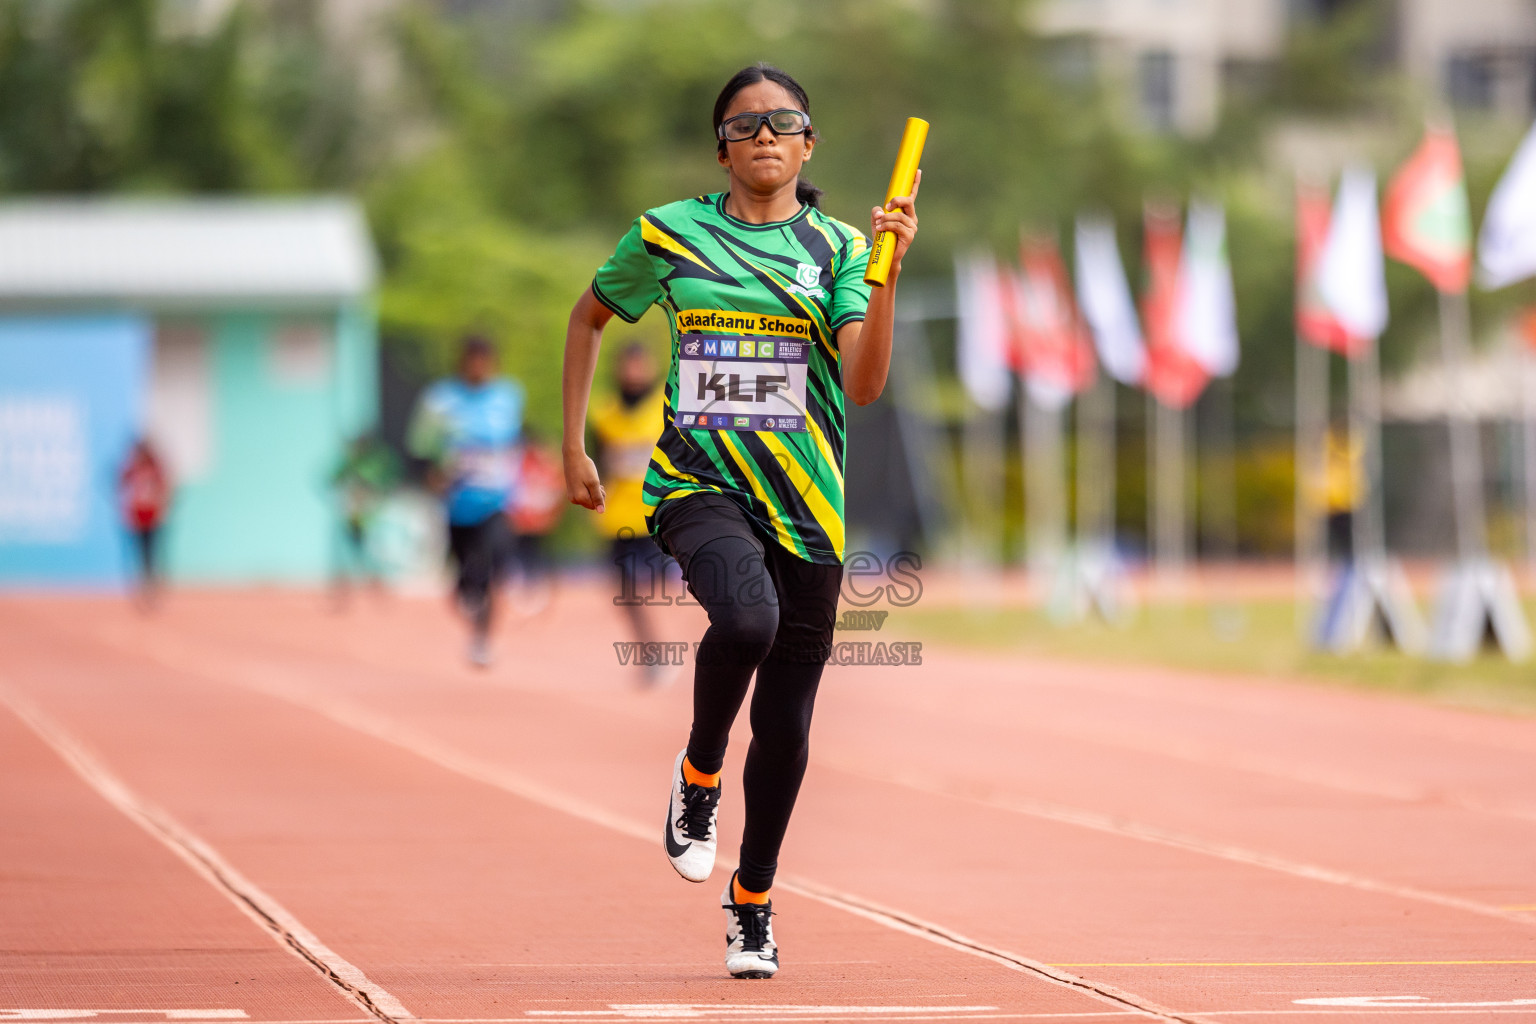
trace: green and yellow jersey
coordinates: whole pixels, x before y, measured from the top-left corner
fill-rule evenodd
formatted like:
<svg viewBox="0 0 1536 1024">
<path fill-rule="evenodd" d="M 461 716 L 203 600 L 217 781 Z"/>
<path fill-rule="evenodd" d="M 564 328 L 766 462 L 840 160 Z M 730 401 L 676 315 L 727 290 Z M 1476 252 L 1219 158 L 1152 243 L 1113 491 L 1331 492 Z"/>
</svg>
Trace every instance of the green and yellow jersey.
<svg viewBox="0 0 1536 1024">
<path fill-rule="evenodd" d="M 656 208 L 639 217 L 592 282 L 594 295 L 624 320 L 634 323 L 653 303 L 666 311 L 672 331 L 672 355 L 664 393 L 663 425 L 642 485 L 647 526 L 655 533 L 655 513 L 662 503 L 698 491 L 715 491 L 739 503 L 764 534 L 806 561 L 840 564 L 845 546 L 843 469 L 845 437 L 844 400 L 836 330 L 865 316 L 871 290 L 863 280 L 868 244 L 861 232 L 808 206 L 788 221 L 753 226 L 723 212 L 724 192 Z"/>
</svg>

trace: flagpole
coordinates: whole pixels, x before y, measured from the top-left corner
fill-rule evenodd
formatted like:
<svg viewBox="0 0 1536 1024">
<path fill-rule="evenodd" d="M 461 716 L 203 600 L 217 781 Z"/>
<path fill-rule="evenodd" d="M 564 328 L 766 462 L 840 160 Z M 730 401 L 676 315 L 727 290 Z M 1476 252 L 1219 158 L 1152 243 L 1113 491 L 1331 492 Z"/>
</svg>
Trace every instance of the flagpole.
<svg viewBox="0 0 1536 1024">
<path fill-rule="evenodd" d="M 1113 432 L 1115 399 L 1112 380 L 1101 374 L 1092 386 L 1079 395 L 1077 411 L 1077 533 L 1079 547 L 1101 545 L 1113 531 L 1113 507 L 1115 491 L 1114 436 Z"/>
<path fill-rule="evenodd" d="M 1174 473 L 1174 495 L 1178 503 L 1178 565 L 1177 588 L 1178 598 L 1182 603 L 1200 568 L 1200 553 L 1198 529 L 1200 508 L 1194 504 L 1195 490 L 1200 484 L 1200 422 L 1195 416 L 1195 404 L 1191 403 L 1185 407 L 1174 409 L 1178 443 L 1178 461 Z"/>
<path fill-rule="evenodd" d="M 1021 477 L 1023 489 L 1024 537 L 1025 566 L 1031 594 L 1042 607 L 1049 594 L 1049 586 L 1044 570 L 1041 546 L 1041 524 L 1044 514 L 1040 508 L 1040 484 L 1037 478 L 1035 449 L 1040 445 L 1039 435 L 1041 428 L 1023 375 L 1016 377 L 1018 384 L 1018 404 L 1017 408 Z"/>
<path fill-rule="evenodd" d="M 1464 563 L 1480 559 L 1487 553 L 1482 484 L 1481 456 L 1477 422 L 1467 400 L 1465 371 L 1470 343 L 1470 318 L 1468 297 L 1465 291 L 1451 293 L 1439 291 L 1443 364 L 1449 398 L 1447 411 L 1451 449 L 1451 466 L 1458 559 Z"/>
<path fill-rule="evenodd" d="M 1161 423 L 1159 411 L 1160 405 L 1149 389 L 1145 393 L 1145 436 L 1146 450 L 1144 455 L 1146 508 L 1146 547 L 1149 587 L 1154 596 L 1161 596 L 1160 592 L 1164 573 L 1163 562 L 1165 557 L 1163 543 L 1161 487 L 1162 463 L 1160 456 Z"/>
<path fill-rule="evenodd" d="M 960 475 L 962 481 L 961 504 L 964 525 L 963 562 L 967 574 L 975 574 L 982 561 L 982 546 L 977 508 L 980 501 L 978 494 L 981 475 L 979 468 L 978 421 L 985 413 L 979 404 L 971 400 L 961 428 Z"/>
<path fill-rule="evenodd" d="M 1113 557 L 1117 484 L 1116 394 L 1114 381 L 1105 376 L 1099 379 L 1089 396 L 1094 408 L 1093 428 L 1091 438 L 1094 443 L 1096 467 L 1095 484 L 1097 488 L 1093 524 L 1095 542 L 1103 546 L 1105 556 Z"/>
<path fill-rule="evenodd" d="M 1097 463 L 1094 397 L 1102 385 L 1102 380 L 1096 380 L 1092 386 L 1077 396 L 1075 403 L 1075 438 L 1074 447 L 1075 503 L 1074 530 L 1076 557 L 1080 559 L 1085 548 L 1096 538 L 1098 513 L 1096 497 L 1098 489 L 1096 474 L 1101 473 Z"/>
<path fill-rule="evenodd" d="M 1125 611 L 1120 580 L 1121 569 L 1116 549 L 1117 450 L 1117 405 L 1115 381 L 1106 375 L 1096 386 L 1095 390 L 1102 388 L 1098 395 L 1097 438 L 1099 466 L 1098 514 L 1094 539 L 1096 546 L 1097 569 L 1092 581 L 1094 588 L 1089 596 L 1106 619 L 1122 622 Z"/>
<path fill-rule="evenodd" d="M 973 411 L 966 423 L 963 458 L 966 491 L 968 496 L 970 532 L 968 559 L 973 570 L 988 573 L 997 568 L 1001 559 L 1000 532 L 1003 522 L 1001 494 L 1004 464 L 1002 456 L 1004 423 L 1003 414 L 973 403 Z"/>
<path fill-rule="evenodd" d="M 1327 418 L 1329 367 L 1327 351 L 1308 342 L 1298 333 L 1296 337 L 1296 358 L 1297 372 L 1295 422 L 1295 501 L 1294 528 L 1296 625 L 1298 636 L 1304 640 L 1309 637 L 1312 626 L 1316 596 L 1321 591 L 1326 573 L 1326 553 L 1323 549 L 1317 495 L 1323 480 L 1323 437 Z"/>
<path fill-rule="evenodd" d="M 1156 549 L 1155 566 L 1159 592 L 1168 600 L 1182 599 L 1186 558 L 1187 526 L 1184 489 L 1186 484 L 1186 436 L 1184 411 L 1148 397 L 1153 402 L 1155 467 Z"/>
<path fill-rule="evenodd" d="M 1044 602 L 1049 597 L 1062 552 L 1062 540 L 1065 534 L 1065 513 L 1062 410 L 1047 408 L 1030 396 L 1028 387 L 1021 387 L 1020 408 L 1026 507 L 1026 555 L 1031 584 L 1038 598 Z"/>
<path fill-rule="evenodd" d="M 1379 348 L 1374 338 L 1363 352 L 1349 361 L 1348 378 L 1350 393 L 1350 434 L 1361 453 L 1365 492 L 1352 517 L 1352 534 L 1353 560 L 1357 567 L 1380 565 L 1385 559 L 1383 512 L 1380 399 Z"/>
<path fill-rule="evenodd" d="M 1052 615 L 1059 621 L 1073 621 L 1091 613 L 1093 606 L 1092 582 L 1088 570 L 1098 539 L 1098 507 L 1099 479 L 1102 475 L 1097 456 L 1096 396 L 1103 384 L 1097 377 L 1093 384 L 1076 396 L 1073 464 L 1075 505 L 1068 573 L 1062 580 L 1063 585 L 1052 602 Z"/>
<path fill-rule="evenodd" d="M 1205 462 L 1209 479 L 1201 484 L 1200 491 L 1204 499 L 1202 515 L 1209 523 L 1209 549 L 1219 572 L 1229 571 L 1236 559 L 1237 543 L 1235 460 L 1235 386 L 1231 376 L 1213 381 L 1207 406 L 1208 446 L 1211 455 Z M 1196 459 L 1197 473 L 1202 460 Z M 1198 451 L 1198 436 L 1194 442 Z"/>
<path fill-rule="evenodd" d="M 1526 345 L 1522 358 L 1522 367 L 1524 372 L 1523 403 L 1523 468 L 1525 500 L 1525 535 L 1528 572 L 1536 575 L 1536 352 Z M 1536 312 L 1528 315 L 1536 318 Z"/>
<path fill-rule="evenodd" d="M 1458 562 L 1445 577 L 1437 603 L 1430 655 L 1443 660 L 1469 660 L 1490 633 L 1512 662 L 1529 658 L 1532 648 L 1530 631 L 1509 571 L 1488 558 L 1479 431 L 1476 416 L 1466 398 L 1466 365 L 1470 344 L 1469 300 L 1464 289 L 1458 292 L 1441 292 L 1442 343 L 1452 400 L 1448 412 L 1452 450 L 1453 491 L 1456 504 Z"/>
<path fill-rule="evenodd" d="M 1069 587 L 1062 591 L 1054 612 L 1060 618 L 1079 618 L 1096 610 L 1106 621 L 1118 621 L 1121 613 L 1114 546 L 1114 499 L 1116 486 L 1114 396 L 1114 381 L 1103 374 L 1077 397 L 1075 451 L 1075 527 Z"/>
<path fill-rule="evenodd" d="M 986 434 L 987 448 L 986 471 L 989 482 L 986 505 L 993 517 L 993 531 L 990 537 L 991 556 L 989 568 L 994 582 L 999 582 L 1005 559 L 1007 516 L 1005 507 L 1007 462 L 1007 426 L 1006 407 L 987 413 L 986 423 L 989 429 Z"/>
</svg>

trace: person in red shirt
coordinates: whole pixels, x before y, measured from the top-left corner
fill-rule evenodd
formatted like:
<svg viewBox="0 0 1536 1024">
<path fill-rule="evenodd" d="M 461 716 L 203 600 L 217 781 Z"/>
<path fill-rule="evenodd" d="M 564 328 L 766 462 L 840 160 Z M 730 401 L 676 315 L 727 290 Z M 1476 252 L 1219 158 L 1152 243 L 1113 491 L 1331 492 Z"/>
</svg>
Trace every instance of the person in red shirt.
<svg viewBox="0 0 1536 1024">
<path fill-rule="evenodd" d="M 546 547 L 548 536 L 558 525 L 567 504 L 561 462 L 552 455 L 534 427 L 525 427 L 518 457 L 517 482 L 507 509 L 507 517 L 513 538 L 510 561 L 517 585 L 509 589 L 509 604 L 519 617 L 531 617 L 546 609 L 553 599 L 555 579 Z"/>
<path fill-rule="evenodd" d="M 133 446 L 119 473 L 118 490 L 124 523 L 134 540 L 140 568 L 139 595 L 146 607 L 154 603 L 160 588 L 160 576 L 158 566 L 158 536 L 171 500 L 172 487 L 169 475 L 150 441 L 141 437 Z"/>
</svg>

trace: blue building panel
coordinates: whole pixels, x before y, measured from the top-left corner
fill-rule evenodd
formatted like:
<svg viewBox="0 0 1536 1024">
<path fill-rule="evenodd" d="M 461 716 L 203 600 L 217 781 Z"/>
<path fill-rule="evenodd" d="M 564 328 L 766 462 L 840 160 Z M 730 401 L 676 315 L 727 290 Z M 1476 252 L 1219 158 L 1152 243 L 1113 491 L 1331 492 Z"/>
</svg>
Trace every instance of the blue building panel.
<svg viewBox="0 0 1536 1024">
<path fill-rule="evenodd" d="M 136 315 L 0 316 L 0 585 L 109 587 L 121 584 L 130 569 L 129 551 L 116 502 L 116 474 L 142 423 L 152 330 L 149 318 Z"/>
</svg>

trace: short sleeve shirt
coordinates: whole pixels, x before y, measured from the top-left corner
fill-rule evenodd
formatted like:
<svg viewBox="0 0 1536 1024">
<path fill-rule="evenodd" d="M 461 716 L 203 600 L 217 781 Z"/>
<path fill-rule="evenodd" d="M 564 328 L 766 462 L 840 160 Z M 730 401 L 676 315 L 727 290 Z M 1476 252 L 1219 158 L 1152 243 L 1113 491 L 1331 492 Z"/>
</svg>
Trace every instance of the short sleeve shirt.
<svg viewBox="0 0 1536 1024">
<path fill-rule="evenodd" d="M 723 192 L 658 207 L 639 217 L 592 281 L 593 294 L 623 320 L 634 323 L 654 304 L 669 318 L 673 351 L 664 393 L 663 428 L 646 471 L 642 490 L 647 524 L 654 534 L 656 510 L 665 502 L 700 490 L 719 493 L 739 503 L 762 534 L 807 561 L 840 564 L 845 547 L 844 488 L 845 408 L 836 331 L 847 323 L 864 319 L 871 291 L 862 278 L 867 264 L 867 240 L 858 230 L 807 205 L 786 221 L 755 226 L 725 214 Z"/>
<path fill-rule="evenodd" d="M 465 525 L 481 522 L 506 509 L 517 477 L 516 447 L 521 435 L 524 400 L 521 385 L 510 379 L 497 379 L 475 388 L 456 378 L 448 378 L 431 385 L 421 398 L 411 426 L 410 448 L 413 454 L 436 461 L 449 477 L 445 503 L 450 524 Z"/>
</svg>

